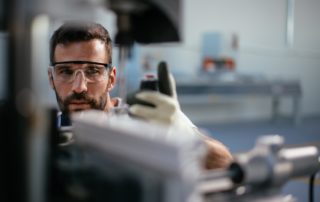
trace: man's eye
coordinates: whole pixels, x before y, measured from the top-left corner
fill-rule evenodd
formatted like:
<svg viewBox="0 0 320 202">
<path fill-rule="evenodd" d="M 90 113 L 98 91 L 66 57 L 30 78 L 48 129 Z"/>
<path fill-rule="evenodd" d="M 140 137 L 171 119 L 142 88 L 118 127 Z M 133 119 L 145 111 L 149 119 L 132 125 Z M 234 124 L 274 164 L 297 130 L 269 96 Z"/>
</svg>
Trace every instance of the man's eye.
<svg viewBox="0 0 320 202">
<path fill-rule="evenodd" d="M 85 73 L 88 75 L 93 75 L 100 74 L 101 73 L 101 69 L 96 67 L 90 67 L 86 69 Z"/>
<path fill-rule="evenodd" d="M 58 70 L 58 74 L 63 75 L 72 75 L 74 71 L 70 69 L 66 68 L 63 68 Z"/>
</svg>

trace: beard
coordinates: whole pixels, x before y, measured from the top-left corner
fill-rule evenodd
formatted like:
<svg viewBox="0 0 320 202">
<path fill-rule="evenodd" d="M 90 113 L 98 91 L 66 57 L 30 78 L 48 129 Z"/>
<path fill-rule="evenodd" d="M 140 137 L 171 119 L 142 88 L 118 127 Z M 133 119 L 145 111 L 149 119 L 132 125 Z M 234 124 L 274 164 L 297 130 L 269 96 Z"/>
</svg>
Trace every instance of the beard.
<svg viewBox="0 0 320 202">
<path fill-rule="evenodd" d="M 64 99 L 63 100 L 55 90 L 55 92 L 56 98 L 60 109 L 63 114 L 68 114 L 72 111 L 69 110 L 69 105 L 74 101 L 83 101 L 87 103 L 90 107 L 90 109 L 104 110 L 107 103 L 107 96 L 105 95 L 101 95 L 98 100 L 96 100 L 90 97 L 86 92 L 78 93 L 74 93 L 70 95 Z M 81 111 L 85 109 L 77 109 L 79 110 L 74 110 L 77 111 Z"/>
</svg>

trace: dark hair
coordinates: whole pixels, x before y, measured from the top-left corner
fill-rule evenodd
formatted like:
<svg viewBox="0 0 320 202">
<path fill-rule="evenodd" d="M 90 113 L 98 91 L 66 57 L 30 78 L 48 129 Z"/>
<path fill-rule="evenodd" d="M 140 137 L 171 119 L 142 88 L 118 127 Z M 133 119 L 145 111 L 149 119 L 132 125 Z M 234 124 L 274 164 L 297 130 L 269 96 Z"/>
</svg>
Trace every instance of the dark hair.
<svg viewBox="0 0 320 202">
<path fill-rule="evenodd" d="M 104 42 L 108 55 L 109 63 L 112 63 L 112 41 L 110 37 L 109 33 L 101 24 L 90 22 L 67 22 L 58 28 L 53 34 L 50 41 L 50 61 L 52 65 L 55 61 L 54 60 L 54 55 L 55 49 L 58 44 L 67 44 L 72 42 L 76 42 L 87 41 L 94 39 L 98 39 Z"/>
</svg>

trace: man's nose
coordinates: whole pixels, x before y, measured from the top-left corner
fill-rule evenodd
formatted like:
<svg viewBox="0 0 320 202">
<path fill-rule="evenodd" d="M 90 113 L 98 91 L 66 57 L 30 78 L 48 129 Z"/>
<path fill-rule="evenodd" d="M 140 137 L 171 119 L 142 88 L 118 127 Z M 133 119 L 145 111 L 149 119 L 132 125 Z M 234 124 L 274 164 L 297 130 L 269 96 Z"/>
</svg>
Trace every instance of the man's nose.
<svg viewBox="0 0 320 202">
<path fill-rule="evenodd" d="M 74 79 L 72 87 L 72 91 L 78 93 L 84 92 L 87 91 L 87 86 L 86 79 L 83 72 L 77 72 Z"/>
</svg>

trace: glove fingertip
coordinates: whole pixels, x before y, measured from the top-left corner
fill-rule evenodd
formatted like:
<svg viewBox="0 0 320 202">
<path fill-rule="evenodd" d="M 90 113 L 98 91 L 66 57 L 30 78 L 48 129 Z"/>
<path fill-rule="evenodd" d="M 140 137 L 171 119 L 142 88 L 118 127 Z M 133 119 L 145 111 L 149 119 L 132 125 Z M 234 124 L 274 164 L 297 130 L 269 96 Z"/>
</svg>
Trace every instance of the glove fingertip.
<svg viewBox="0 0 320 202">
<path fill-rule="evenodd" d="M 129 107 L 129 112 L 135 114 L 138 110 L 139 112 L 139 106 L 136 105 L 138 104 L 135 104 Z"/>
</svg>

